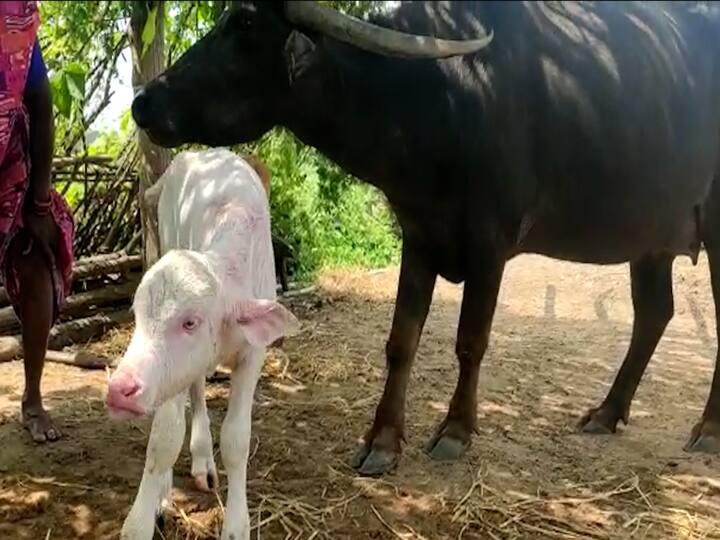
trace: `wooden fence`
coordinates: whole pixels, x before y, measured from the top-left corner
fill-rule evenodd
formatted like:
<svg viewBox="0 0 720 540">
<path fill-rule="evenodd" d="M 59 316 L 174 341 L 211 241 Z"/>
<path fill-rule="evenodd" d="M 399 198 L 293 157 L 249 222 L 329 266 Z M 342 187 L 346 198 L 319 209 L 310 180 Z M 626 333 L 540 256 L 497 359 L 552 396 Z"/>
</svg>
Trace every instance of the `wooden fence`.
<svg viewBox="0 0 720 540">
<path fill-rule="evenodd" d="M 137 197 L 138 187 L 137 166 L 138 154 L 136 145 L 132 142 L 127 144 L 116 159 L 104 156 L 58 157 L 53 160 L 53 183 L 56 190 L 65 196 L 73 210 L 76 225 L 74 279 L 73 288 L 62 311 L 60 320 L 52 331 L 49 344 L 48 360 L 88 367 L 101 367 L 106 364 L 103 360 L 80 353 L 61 352 L 63 348 L 72 344 L 82 344 L 116 326 L 132 319 L 129 307 L 142 272 L 140 221 Z M 4 287 L 0 289 L 0 363 L 22 355 L 20 324 L 8 300 Z"/>
<path fill-rule="evenodd" d="M 139 251 L 141 238 L 139 209 L 137 198 L 138 181 L 136 167 L 138 160 L 137 146 L 129 143 L 116 159 L 104 156 L 60 157 L 53 161 L 53 182 L 56 189 L 65 196 L 73 209 L 76 225 L 75 252 L 77 258 L 120 251 L 135 253 Z"/>
</svg>

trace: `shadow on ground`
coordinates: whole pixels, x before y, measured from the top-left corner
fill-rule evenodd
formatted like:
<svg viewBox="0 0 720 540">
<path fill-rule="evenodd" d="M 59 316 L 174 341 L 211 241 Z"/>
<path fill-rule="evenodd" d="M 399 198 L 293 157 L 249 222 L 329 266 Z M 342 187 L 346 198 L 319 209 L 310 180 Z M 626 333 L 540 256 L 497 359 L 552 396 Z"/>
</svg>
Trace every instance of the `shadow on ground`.
<svg viewBox="0 0 720 540">
<path fill-rule="evenodd" d="M 651 363 L 632 408 L 630 425 L 612 437 L 580 436 L 574 426 L 585 409 L 601 401 L 627 348 L 632 320 L 626 269 L 559 264 L 536 256 L 512 261 L 501 294 L 490 347 L 481 371 L 479 431 L 464 459 L 454 464 L 431 463 L 421 448 L 444 414 L 458 374 L 453 352 L 461 288 L 440 283 L 414 368 L 407 409 L 407 445 L 397 472 L 382 479 L 359 479 L 346 463 L 371 418 L 384 381 L 384 343 L 390 326 L 397 272 L 328 275 L 316 297 L 298 299 L 293 308 L 303 320 L 303 332 L 271 352 L 256 400 L 248 491 L 253 525 L 263 538 L 720 538 L 720 483 L 717 479 L 718 458 L 683 453 L 682 447 L 706 400 L 715 356 L 714 320 L 704 259 L 700 269 L 678 264 L 676 284 L 677 313 Z M 19 362 L 0 366 L 0 538 L 116 538 L 141 476 L 149 422 L 117 423 L 106 419 L 103 403 L 105 374 L 48 365 L 46 397 L 67 437 L 61 443 L 43 446 L 32 445 L 16 422 L 23 373 Z M 189 458 L 186 447 L 176 467 L 174 500 L 179 511 L 167 523 L 165 538 L 217 538 L 223 513 L 215 495 L 197 494 L 188 488 Z M 207 393 L 216 444 L 228 390 L 226 384 L 210 384 Z M 127 336 L 127 330 L 111 337 L 113 351 Z"/>
</svg>

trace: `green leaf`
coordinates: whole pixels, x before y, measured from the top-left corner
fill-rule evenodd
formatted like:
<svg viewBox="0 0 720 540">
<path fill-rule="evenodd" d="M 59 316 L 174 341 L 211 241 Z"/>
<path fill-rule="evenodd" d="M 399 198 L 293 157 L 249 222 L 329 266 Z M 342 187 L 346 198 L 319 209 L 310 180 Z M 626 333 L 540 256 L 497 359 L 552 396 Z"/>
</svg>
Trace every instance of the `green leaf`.
<svg viewBox="0 0 720 540">
<path fill-rule="evenodd" d="M 123 134 L 124 133 L 128 131 L 128 127 L 130 123 L 131 115 L 131 109 L 127 109 L 121 116 L 120 121 L 120 130 Z"/>
<path fill-rule="evenodd" d="M 157 7 L 155 7 L 148 12 L 147 19 L 143 29 L 142 36 L 141 35 L 143 45 L 142 54 L 143 58 L 152 43 L 155 37 L 156 27 L 156 23 Z"/>
<path fill-rule="evenodd" d="M 65 72 L 61 72 L 51 78 L 51 87 L 53 95 L 53 102 L 60 115 L 66 118 L 70 116 L 72 105 L 72 99 L 67 85 Z"/>
<path fill-rule="evenodd" d="M 207 22 L 212 21 L 212 11 L 211 7 L 207 2 L 203 2 L 198 5 L 197 6 L 198 19 L 203 22 Z"/>
<path fill-rule="evenodd" d="M 79 63 L 75 62 L 67 65 L 64 70 L 67 87 L 70 95 L 78 106 L 83 102 L 85 95 L 86 69 Z"/>
</svg>

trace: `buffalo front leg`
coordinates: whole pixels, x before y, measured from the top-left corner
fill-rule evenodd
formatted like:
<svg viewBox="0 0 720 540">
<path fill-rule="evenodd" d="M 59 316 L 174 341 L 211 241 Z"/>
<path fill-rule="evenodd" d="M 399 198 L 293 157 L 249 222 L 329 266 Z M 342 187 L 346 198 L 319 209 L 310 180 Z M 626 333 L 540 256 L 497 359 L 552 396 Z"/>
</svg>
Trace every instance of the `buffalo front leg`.
<svg viewBox="0 0 720 540">
<path fill-rule="evenodd" d="M 634 312 L 633 328 L 630 346 L 622 365 L 605 400 L 599 406 L 588 411 L 580 421 L 579 427 L 583 432 L 597 434 L 609 434 L 615 432 L 618 421 L 622 420 L 624 424 L 628 423 L 630 405 L 646 367 L 666 327 L 673 315 L 672 266 L 673 256 L 652 257 L 648 256 L 636 262 L 631 263 L 631 283 Z"/>
<path fill-rule="evenodd" d="M 459 375 L 456 387 L 450 403 L 448 413 L 427 446 L 427 450 L 433 459 L 446 461 L 458 459 L 470 445 L 472 433 L 476 430 L 477 404 L 477 389 L 480 365 L 488 345 L 491 327 L 504 267 L 504 259 L 488 257 L 482 270 L 474 272 L 466 281 L 463 296 L 456 346 L 456 353 L 459 364 Z"/>
<path fill-rule="evenodd" d="M 163 501 L 169 499 L 172 486 L 172 468 L 177 459 L 183 443 L 185 434 L 185 419 L 184 408 L 186 393 L 182 393 L 164 404 L 155 413 L 147 446 L 145 467 L 136 498 L 122 528 L 121 540 L 152 540 L 155 521 Z"/>
<path fill-rule="evenodd" d="M 425 321 L 430 307 L 436 278 L 436 274 L 429 270 L 422 257 L 405 242 L 403 248 L 400 275 L 394 315 L 389 339 L 386 344 L 387 376 L 383 394 L 377 407 L 373 424 L 365 435 L 363 443 L 352 459 L 351 465 L 364 475 L 379 475 L 390 471 L 396 466 L 401 452 L 401 442 L 404 438 L 404 424 L 406 393 L 411 368 Z"/>
</svg>

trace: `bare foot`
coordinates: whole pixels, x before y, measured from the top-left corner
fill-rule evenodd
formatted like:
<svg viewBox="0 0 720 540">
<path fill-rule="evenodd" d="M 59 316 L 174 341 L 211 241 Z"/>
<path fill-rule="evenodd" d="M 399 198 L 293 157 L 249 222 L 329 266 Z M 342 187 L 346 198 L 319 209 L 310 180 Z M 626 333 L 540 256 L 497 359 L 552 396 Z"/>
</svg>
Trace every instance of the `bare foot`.
<svg viewBox="0 0 720 540">
<path fill-rule="evenodd" d="M 29 432 L 33 440 L 37 443 L 43 443 L 49 441 L 56 441 L 61 437 L 61 433 L 48 414 L 41 405 L 23 405 L 22 414 L 22 419 L 23 425 Z"/>
</svg>

